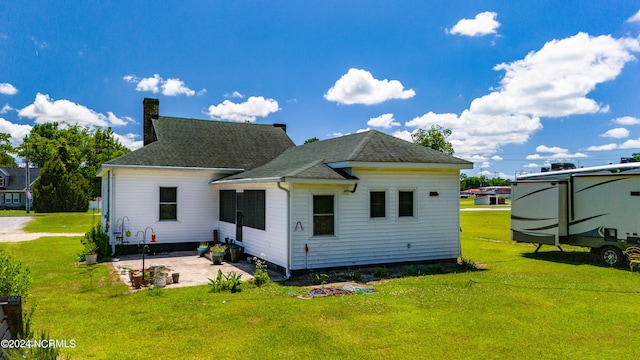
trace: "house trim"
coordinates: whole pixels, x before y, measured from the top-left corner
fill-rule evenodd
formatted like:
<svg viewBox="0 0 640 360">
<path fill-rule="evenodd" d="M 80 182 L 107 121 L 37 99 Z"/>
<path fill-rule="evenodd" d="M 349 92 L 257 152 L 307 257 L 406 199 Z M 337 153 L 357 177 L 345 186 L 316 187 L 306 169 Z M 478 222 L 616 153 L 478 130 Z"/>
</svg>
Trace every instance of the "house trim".
<svg viewBox="0 0 640 360">
<path fill-rule="evenodd" d="M 472 169 L 474 164 L 470 163 L 457 164 L 449 163 L 420 163 L 398 162 L 394 163 L 388 162 L 371 162 L 349 161 L 340 161 L 342 162 L 327 163 L 326 165 L 332 168 L 369 168 L 392 169 L 397 169 L 401 168 L 408 169 Z"/>
<path fill-rule="evenodd" d="M 344 179 L 346 180 L 328 179 L 302 178 L 289 177 L 271 177 L 267 178 L 249 178 L 245 179 L 219 180 L 215 180 L 210 183 L 212 185 L 235 184 L 258 183 L 267 183 L 272 182 L 283 183 L 296 183 L 319 184 L 351 185 L 355 185 L 357 182 L 357 180 L 352 180 Z"/>
</svg>

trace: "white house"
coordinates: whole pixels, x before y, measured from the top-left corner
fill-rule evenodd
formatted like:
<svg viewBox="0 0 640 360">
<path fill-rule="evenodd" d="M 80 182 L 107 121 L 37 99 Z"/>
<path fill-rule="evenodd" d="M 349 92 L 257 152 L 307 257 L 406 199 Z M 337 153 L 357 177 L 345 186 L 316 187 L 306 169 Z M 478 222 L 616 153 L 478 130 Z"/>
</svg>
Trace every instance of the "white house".
<svg viewBox="0 0 640 360">
<path fill-rule="evenodd" d="M 156 235 L 156 248 L 179 248 L 181 244 L 194 249 L 197 242 L 212 240 L 212 231 L 217 230 L 221 239 L 229 237 L 241 243 L 246 253 L 260 256 L 286 273 L 324 268 L 403 262 L 456 260 L 460 255 L 459 228 L 459 171 L 473 167 L 472 163 L 375 131 L 370 131 L 295 147 L 281 125 L 260 125 L 145 116 L 145 138 L 154 139 L 140 149 L 104 164 L 98 173 L 103 179 L 105 223 L 109 222 L 112 242 L 138 243 L 142 238 L 133 236 L 148 227 L 147 243 L 152 230 Z M 157 99 L 145 99 L 145 114 L 157 109 Z M 132 237 L 113 236 L 123 230 L 131 229 Z M 117 244 L 123 251 L 127 244 Z"/>
</svg>

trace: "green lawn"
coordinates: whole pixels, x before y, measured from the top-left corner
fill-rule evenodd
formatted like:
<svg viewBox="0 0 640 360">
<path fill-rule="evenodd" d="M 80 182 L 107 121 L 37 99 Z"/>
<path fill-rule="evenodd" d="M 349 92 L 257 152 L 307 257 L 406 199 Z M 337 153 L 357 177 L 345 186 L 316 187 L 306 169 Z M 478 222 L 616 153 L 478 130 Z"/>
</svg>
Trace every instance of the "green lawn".
<svg viewBox="0 0 640 360">
<path fill-rule="evenodd" d="M 236 358 L 285 359 L 315 358 L 364 359 L 520 359 L 541 358 L 564 359 L 601 359 L 638 358 L 640 354 L 637 320 L 640 316 L 640 274 L 601 266 L 583 249 L 570 249 L 564 254 L 548 246 L 534 256 L 534 246 L 509 242 L 509 211 L 461 212 L 463 257 L 482 265 L 485 269 L 478 272 L 408 277 L 383 281 L 376 285 L 377 293 L 305 300 L 291 297 L 299 288 L 273 284 L 259 289 L 246 288 L 240 293 L 208 293 L 208 286 L 127 293 L 125 286 L 114 281 L 107 266 L 101 265 L 91 272 L 74 262 L 81 247 L 78 238 L 52 237 L 29 242 L 0 244 L 31 267 L 34 279 L 29 303 L 38 304 L 34 320 L 36 328 L 48 330 L 52 339 L 76 340 L 76 348 L 62 351 L 73 359 L 232 359 Z"/>
<path fill-rule="evenodd" d="M 83 233 L 88 231 L 93 226 L 94 222 L 97 223 L 101 221 L 101 217 L 99 211 L 90 211 L 83 213 L 46 213 L 44 214 L 31 212 L 28 214 L 23 210 L 1 210 L 0 217 L 11 216 L 29 216 L 34 219 L 26 225 L 24 229 L 27 232 L 73 233 Z"/>
</svg>

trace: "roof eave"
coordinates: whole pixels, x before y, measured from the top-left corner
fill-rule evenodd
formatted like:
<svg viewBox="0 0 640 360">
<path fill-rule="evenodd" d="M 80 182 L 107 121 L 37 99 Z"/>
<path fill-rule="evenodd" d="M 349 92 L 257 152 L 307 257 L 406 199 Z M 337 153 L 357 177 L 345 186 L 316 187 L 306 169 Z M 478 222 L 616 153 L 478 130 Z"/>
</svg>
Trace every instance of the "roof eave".
<svg viewBox="0 0 640 360">
<path fill-rule="evenodd" d="M 470 162 L 464 163 L 421 163 L 399 162 L 372 162 L 350 161 L 342 161 L 340 162 L 327 163 L 328 166 L 332 168 L 377 168 L 400 169 L 472 169 L 474 164 Z"/>
<path fill-rule="evenodd" d="M 159 170 L 179 170 L 202 171 L 214 171 L 218 173 L 229 174 L 236 174 L 244 171 L 244 169 L 222 168 L 214 168 L 192 167 L 168 166 L 155 166 L 133 165 L 125 165 L 107 164 L 103 164 L 98 170 L 96 176 L 99 177 L 103 176 L 110 169 L 115 169 L 119 168 L 124 169 L 136 169 Z"/>
<path fill-rule="evenodd" d="M 352 185 L 358 182 L 358 179 L 333 179 L 311 178 L 285 177 L 267 177 L 263 178 L 252 178 L 223 180 L 215 180 L 210 182 L 210 185 L 244 184 L 253 183 L 285 182 L 290 183 L 322 184 L 337 185 Z"/>
</svg>

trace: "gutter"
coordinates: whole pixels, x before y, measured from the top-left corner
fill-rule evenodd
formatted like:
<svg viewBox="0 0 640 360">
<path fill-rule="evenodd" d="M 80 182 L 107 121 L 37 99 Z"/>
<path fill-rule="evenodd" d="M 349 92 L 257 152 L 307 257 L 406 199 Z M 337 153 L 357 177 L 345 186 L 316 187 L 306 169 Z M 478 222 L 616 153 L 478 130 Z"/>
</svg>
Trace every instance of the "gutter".
<svg viewBox="0 0 640 360">
<path fill-rule="evenodd" d="M 103 164 L 97 172 L 97 176 L 100 176 L 104 169 L 101 168 L 114 168 L 146 169 L 155 170 L 171 170 L 212 171 L 223 173 L 235 174 L 241 172 L 245 171 L 245 169 L 221 168 L 212 168 L 196 167 L 174 166 L 156 166 L 134 165 L 125 165 Z"/>
</svg>

